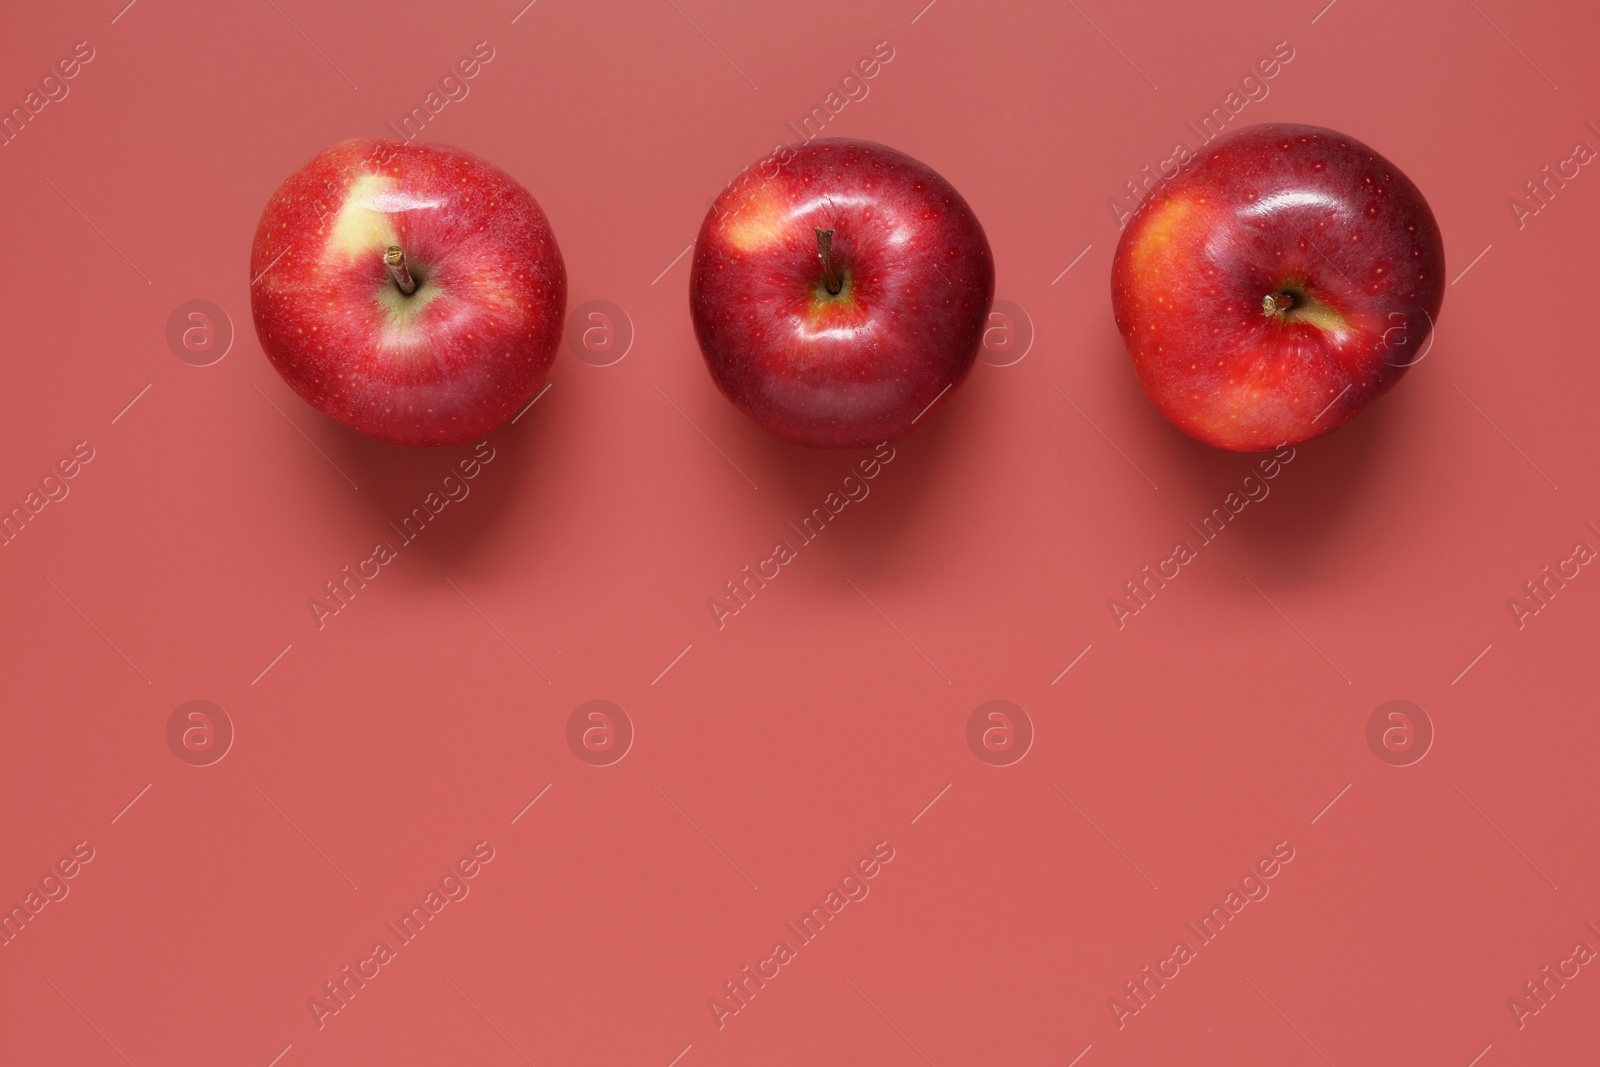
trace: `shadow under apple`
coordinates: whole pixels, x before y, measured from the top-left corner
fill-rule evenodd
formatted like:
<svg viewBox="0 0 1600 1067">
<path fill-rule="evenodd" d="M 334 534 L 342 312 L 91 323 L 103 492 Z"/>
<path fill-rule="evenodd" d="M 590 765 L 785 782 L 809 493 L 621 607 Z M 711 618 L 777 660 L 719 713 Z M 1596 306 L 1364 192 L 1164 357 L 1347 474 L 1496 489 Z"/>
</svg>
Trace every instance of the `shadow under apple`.
<svg viewBox="0 0 1600 1067">
<path fill-rule="evenodd" d="M 1222 537 L 1241 542 L 1237 557 L 1245 572 L 1277 587 L 1304 585 L 1327 580 L 1319 563 L 1356 516 L 1371 493 L 1379 456 L 1392 456 L 1396 406 L 1392 397 L 1382 397 L 1340 429 L 1293 446 L 1293 457 L 1271 481 L 1262 478 L 1259 463 L 1275 453 L 1227 453 L 1188 438 L 1175 429 L 1172 433 L 1185 439 L 1172 464 L 1219 486 L 1217 504 L 1229 492 L 1240 492 L 1244 477 L 1252 474 L 1271 491 L 1266 498 L 1254 502 L 1225 529 Z M 1219 466 L 1232 473 L 1219 475 Z M 1197 524 L 1203 515 L 1192 516 Z"/>
<path fill-rule="evenodd" d="M 824 529 L 818 540 L 831 544 L 828 554 L 847 575 L 870 574 L 898 552 L 907 533 L 926 512 L 928 498 L 953 452 L 979 430 L 980 418 L 968 389 L 954 389 L 944 406 L 911 432 L 889 443 L 893 456 L 885 463 L 875 448 L 843 449 L 810 448 L 780 440 L 744 416 L 737 419 L 740 427 L 732 443 L 740 455 L 749 457 L 762 492 L 773 492 L 782 500 L 781 512 L 797 526 L 833 492 L 845 497 L 844 479 L 849 475 L 868 488 L 867 496 L 851 502 Z M 862 461 L 878 463 L 877 476 L 868 480 L 863 475 Z"/>
<path fill-rule="evenodd" d="M 536 406 L 515 424 L 504 424 L 479 442 L 456 446 L 412 447 L 374 440 L 319 414 L 306 430 L 309 437 L 360 489 L 341 498 L 345 506 L 379 539 L 387 541 L 403 557 L 437 574 L 451 575 L 483 551 L 525 494 L 538 492 L 535 457 L 545 453 L 555 428 Z"/>
</svg>

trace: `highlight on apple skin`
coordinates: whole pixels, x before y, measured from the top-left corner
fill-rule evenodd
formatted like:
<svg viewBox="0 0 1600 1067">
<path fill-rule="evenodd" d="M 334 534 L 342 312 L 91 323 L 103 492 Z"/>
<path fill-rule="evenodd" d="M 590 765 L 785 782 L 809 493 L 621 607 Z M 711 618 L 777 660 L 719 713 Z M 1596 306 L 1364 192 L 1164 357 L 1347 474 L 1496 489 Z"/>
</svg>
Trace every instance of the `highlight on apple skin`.
<svg viewBox="0 0 1600 1067">
<path fill-rule="evenodd" d="M 1444 253 L 1438 226 L 1422 193 L 1395 165 L 1353 137 L 1309 125 L 1272 124 L 1249 127 L 1218 139 L 1151 191 L 1126 224 L 1115 253 L 1112 274 L 1113 310 L 1142 388 L 1166 418 L 1197 440 L 1232 451 L 1261 451 L 1318 437 L 1346 423 L 1394 384 L 1427 353 L 1444 294 Z"/>
<path fill-rule="evenodd" d="M 823 448 L 864 447 L 896 438 L 929 420 L 951 397 L 968 373 L 979 350 L 993 297 L 995 268 L 986 236 L 970 206 L 944 178 L 922 163 L 886 146 L 858 140 L 822 139 L 780 150 L 745 170 L 716 199 L 698 234 L 691 273 L 690 304 L 695 332 L 711 375 L 726 397 L 759 425 L 788 442 Z"/>
<path fill-rule="evenodd" d="M 265 353 L 288 384 L 307 402 L 348 427 L 379 439 L 404 445 L 452 445 L 477 440 L 513 416 L 543 386 L 561 339 L 566 299 L 566 270 L 547 219 L 531 195 L 504 172 L 468 153 L 438 145 L 358 138 L 336 144 L 290 176 L 269 200 L 258 226 L 250 255 L 251 303 L 256 330 Z"/>
</svg>

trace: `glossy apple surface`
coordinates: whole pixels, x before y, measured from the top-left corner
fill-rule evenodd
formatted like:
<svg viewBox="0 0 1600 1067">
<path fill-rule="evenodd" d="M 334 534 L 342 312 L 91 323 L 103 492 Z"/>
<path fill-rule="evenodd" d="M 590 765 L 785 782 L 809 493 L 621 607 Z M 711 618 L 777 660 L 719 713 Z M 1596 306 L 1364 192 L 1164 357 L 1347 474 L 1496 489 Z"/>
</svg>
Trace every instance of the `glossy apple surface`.
<svg viewBox="0 0 1600 1067">
<path fill-rule="evenodd" d="M 1426 353 L 1442 300 L 1445 262 L 1439 228 L 1421 192 L 1398 168 L 1361 142 L 1332 130 L 1300 125 L 1261 125 L 1219 138 L 1152 191 L 1127 223 L 1113 259 L 1112 292 L 1115 317 L 1144 391 L 1171 422 L 1200 441 L 1237 451 L 1261 451 L 1314 438 L 1342 425 L 1397 382 Z"/>
<path fill-rule="evenodd" d="M 832 139 L 781 150 L 744 171 L 718 196 L 699 233 L 692 266 L 690 304 L 696 333 L 711 375 L 736 407 L 779 438 L 814 447 L 861 447 L 896 438 L 931 418 L 965 378 L 977 354 L 993 296 L 994 268 L 987 237 L 969 205 L 945 179 L 923 164 L 882 144 Z"/>
<path fill-rule="evenodd" d="M 352 139 L 335 145 L 289 177 L 268 202 L 257 229 L 250 260 L 252 313 L 263 349 L 283 378 L 306 401 L 343 424 L 382 440 L 409 445 L 450 445 L 479 439 L 516 413 L 544 383 L 560 340 L 566 295 L 565 266 L 544 213 L 526 190 L 500 170 L 468 153 L 436 145 Z"/>
</svg>

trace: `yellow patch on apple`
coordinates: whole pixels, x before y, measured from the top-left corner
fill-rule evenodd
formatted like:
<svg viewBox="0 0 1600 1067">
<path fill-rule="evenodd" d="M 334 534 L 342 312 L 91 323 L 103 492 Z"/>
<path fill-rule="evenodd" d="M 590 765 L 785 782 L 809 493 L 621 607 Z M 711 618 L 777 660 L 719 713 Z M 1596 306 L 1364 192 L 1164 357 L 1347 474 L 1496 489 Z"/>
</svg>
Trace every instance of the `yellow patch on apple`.
<svg viewBox="0 0 1600 1067">
<path fill-rule="evenodd" d="M 752 192 L 735 210 L 736 219 L 727 227 L 728 239 L 740 252 L 752 252 L 782 237 L 787 219 L 786 205 L 768 189 L 761 188 Z"/>
<path fill-rule="evenodd" d="M 1136 260 L 1143 264 L 1159 257 L 1165 258 L 1171 254 L 1170 245 L 1181 228 L 1190 222 L 1197 209 L 1190 200 L 1179 197 L 1169 197 L 1159 206 L 1145 223 L 1132 251 Z"/>
<path fill-rule="evenodd" d="M 351 258 L 374 254 L 381 256 L 384 249 L 398 242 L 386 201 L 393 198 L 394 179 L 383 175 L 365 173 L 352 184 L 334 222 L 326 246 L 327 251 Z"/>
</svg>

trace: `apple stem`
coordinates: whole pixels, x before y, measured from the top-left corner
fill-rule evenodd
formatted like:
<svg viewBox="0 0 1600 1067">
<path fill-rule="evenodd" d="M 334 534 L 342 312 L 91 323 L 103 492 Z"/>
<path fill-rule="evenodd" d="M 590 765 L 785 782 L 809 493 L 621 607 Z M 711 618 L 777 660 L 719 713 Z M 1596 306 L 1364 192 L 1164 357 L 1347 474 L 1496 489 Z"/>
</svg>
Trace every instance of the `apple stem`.
<svg viewBox="0 0 1600 1067">
<path fill-rule="evenodd" d="M 1295 301 L 1292 294 L 1286 292 L 1270 293 L 1263 299 L 1263 316 L 1272 317 L 1286 312 L 1294 307 Z"/>
<path fill-rule="evenodd" d="M 406 295 L 411 295 L 416 290 L 416 284 L 407 267 L 403 249 L 397 245 L 391 245 L 385 250 L 384 260 L 401 292 Z"/>
<path fill-rule="evenodd" d="M 819 256 L 822 266 L 824 286 L 830 295 L 838 295 L 843 287 L 832 252 L 832 241 L 835 230 L 824 228 L 816 228 L 815 232 L 819 249 Z"/>
</svg>

